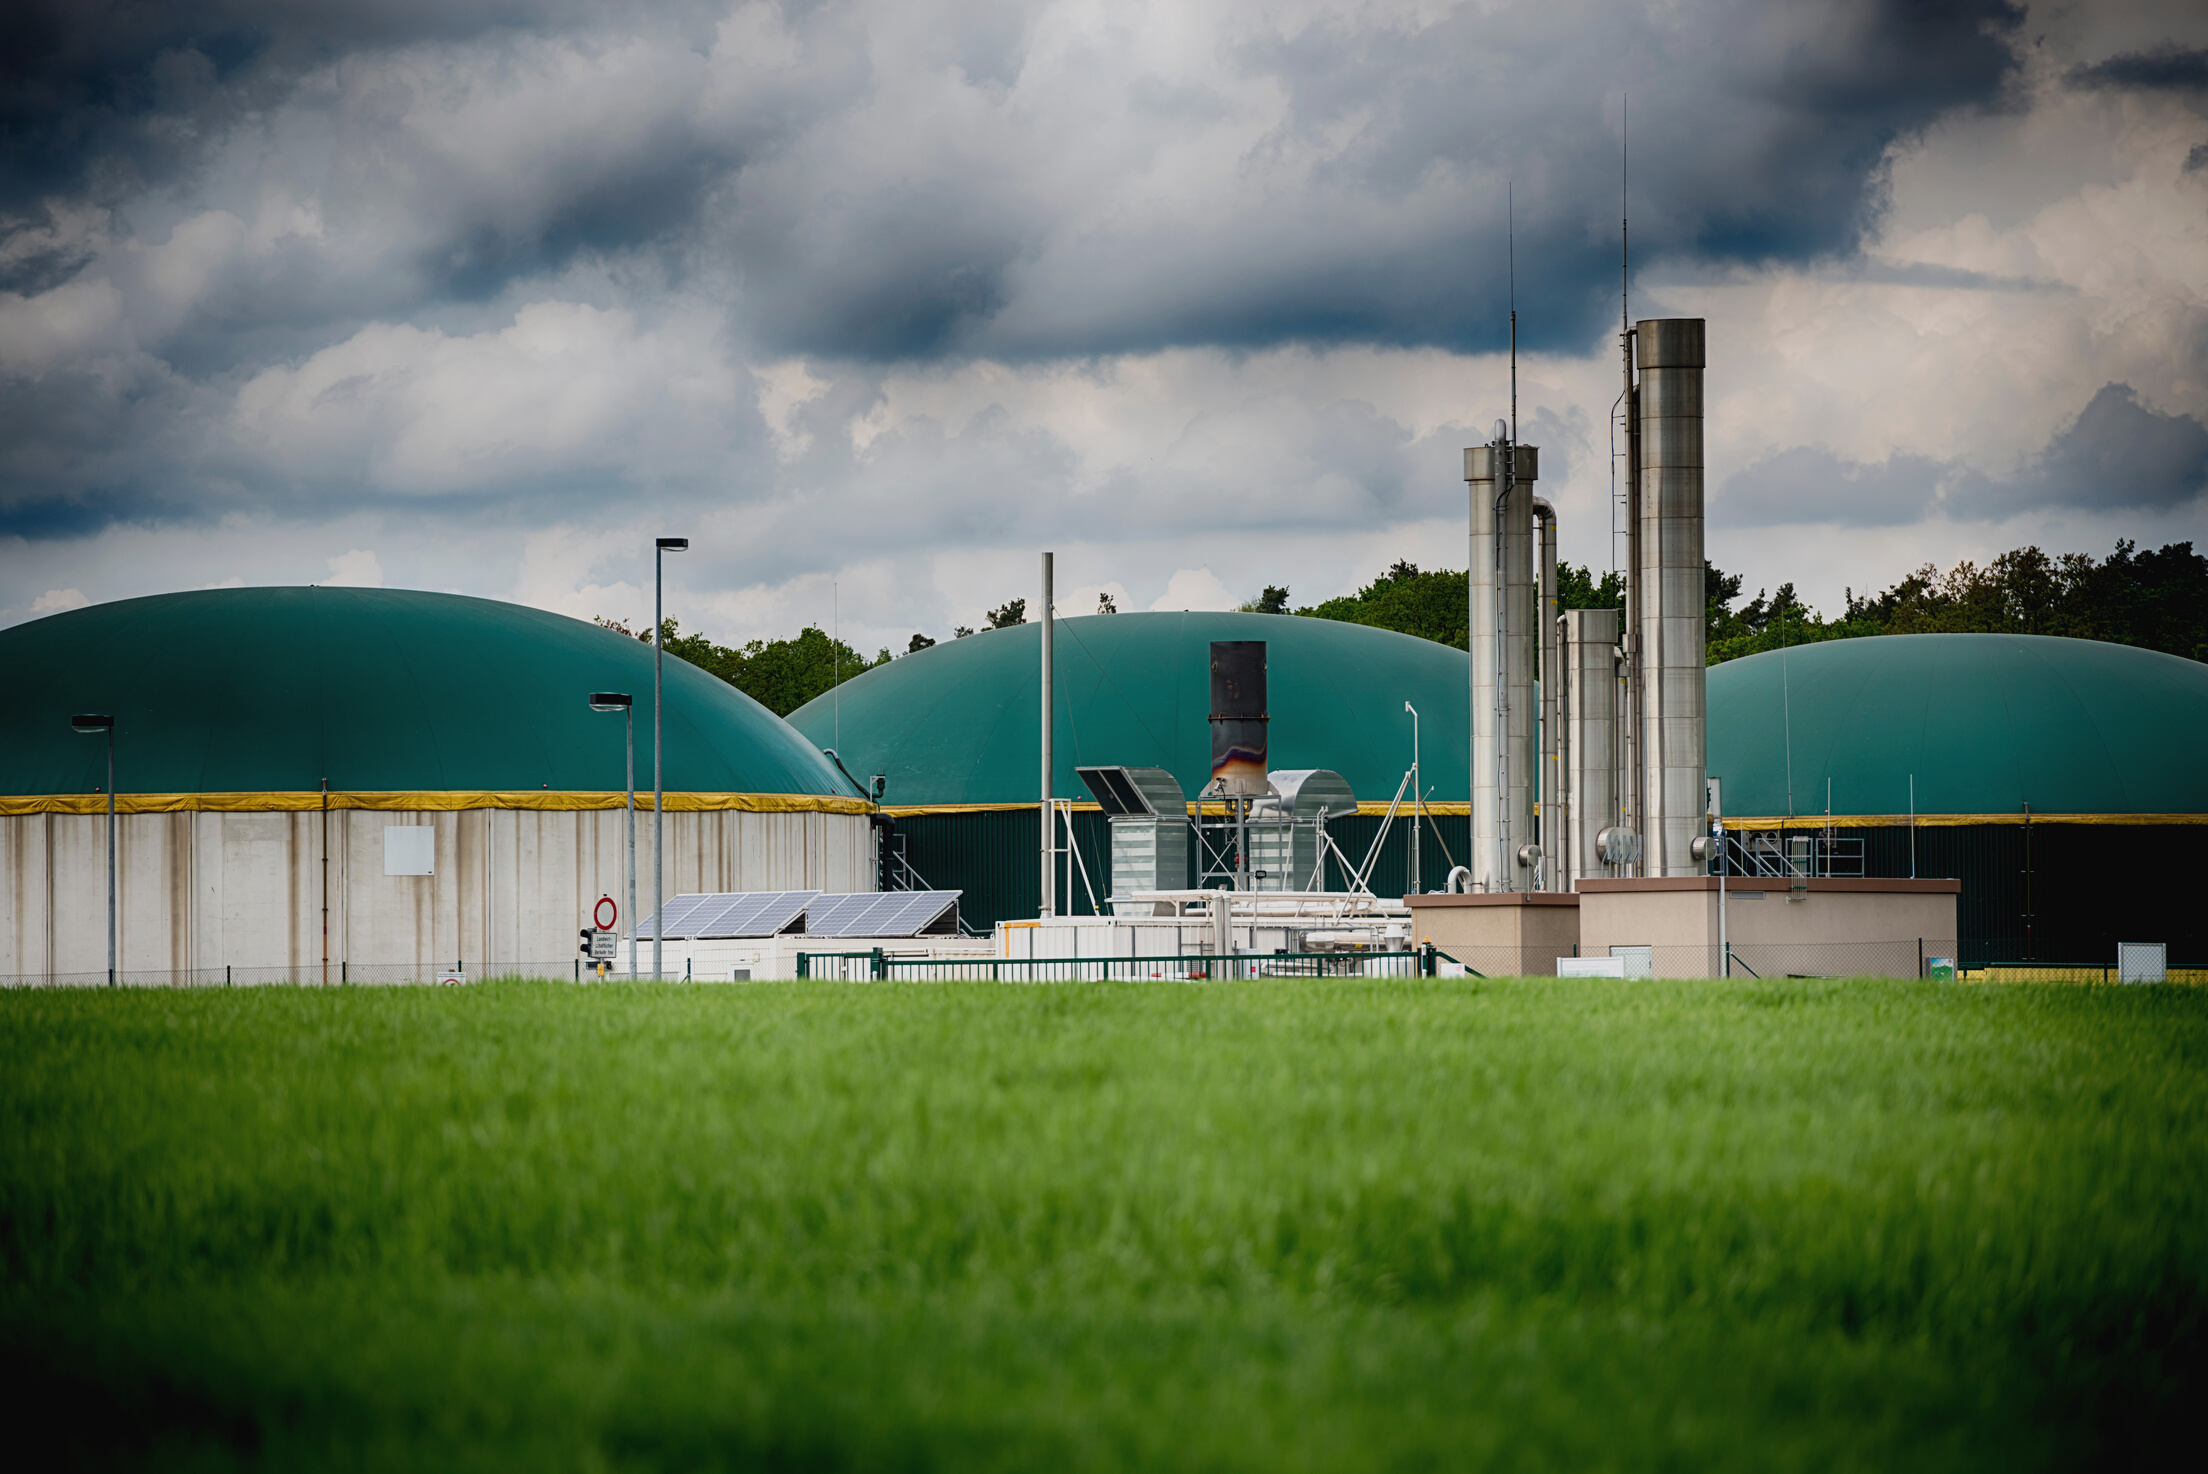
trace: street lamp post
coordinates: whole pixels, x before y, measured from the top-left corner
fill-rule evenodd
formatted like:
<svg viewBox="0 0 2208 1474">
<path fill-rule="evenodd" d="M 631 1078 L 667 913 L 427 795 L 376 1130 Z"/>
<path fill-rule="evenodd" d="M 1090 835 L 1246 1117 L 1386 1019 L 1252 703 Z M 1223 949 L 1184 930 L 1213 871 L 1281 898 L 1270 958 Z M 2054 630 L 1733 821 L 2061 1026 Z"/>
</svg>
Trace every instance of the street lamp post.
<svg viewBox="0 0 2208 1474">
<path fill-rule="evenodd" d="M 635 795 L 633 713 L 633 698 L 630 693 L 596 692 L 589 697 L 590 709 L 601 712 L 621 711 L 625 718 L 626 787 L 626 852 L 627 906 L 631 935 L 631 982 L 637 982 L 638 964 L 635 843 L 634 803 Z"/>
<path fill-rule="evenodd" d="M 116 815 L 114 781 L 114 716 L 105 714 L 82 714 L 71 717 L 72 727 L 81 734 L 105 733 L 107 741 L 107 930 L 108 986 L 116 987 L 118 967 Z"/>
<path fill-rule="evenodd" d="M 663 747 L 662 734 L 664 622 L 663 607 L 663 570 L 665 553 L 688 550 L 688 538 L 660 537 L 655 540 L 655 617 L 653 629 L 654 671 L 653 755 L 654 767 L 654 975 L 656 983 L 662 976 L 662 929 L 657 916 L 664 906 L 663 862 Z"/>
</svg>

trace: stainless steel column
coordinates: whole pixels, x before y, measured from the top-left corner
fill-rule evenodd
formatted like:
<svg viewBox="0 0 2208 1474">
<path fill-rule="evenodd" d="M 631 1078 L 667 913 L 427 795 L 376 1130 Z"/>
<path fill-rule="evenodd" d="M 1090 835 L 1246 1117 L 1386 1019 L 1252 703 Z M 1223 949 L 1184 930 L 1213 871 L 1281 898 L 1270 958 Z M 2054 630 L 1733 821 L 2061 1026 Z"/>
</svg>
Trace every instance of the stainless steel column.
<svg viewBox="0 0 2208 1474">
<path fill-rule="evenodd" d="M 1566 846 L 1571 882 L 1606 874 L 1596 836 L 1618 822 L 1618 699 L 1620 691 L 1616 668 L 1619 616 L 1615 609 L 1571 610 L 1563 615 L 1566 683 L 1564 722 L 1570 763 L 1569 837 Z"/>
<path fill-rule="evenodd" d="M 1636 325 L 1636 355 L 1640 378 L 1641 563 L 1639 569 L 1638 609 L 1644 644 L 1640 658 L 1643 874 L 1654 878 L 1701 874 L 1689 848 L 1702 831 L 1706 753 L 1705 662 L 1703 379 L 1705 363 L 1705 325 L 1702 319 L 1643 320 Z"/>
<path fill-rule="evenodd" d="M 1536 874 L 1523 860 L 1537 844 L 1532 807 L 1535 760 L 1532 674 L 1536 599 L 1532 571 L 1532 486 L 1537 477 L 1538 448 L 1510 445 L 1501 436 L 1491 445 L 1466 449 L 1465 472 L 1470 494 L 1469 630 L 1472 677 L 1472 852 L 1469 865 L 1476 891 L 1529 890 Z M 1507 489 L 1496 480 L 1505 464 L 1513 471 Z"/>
</svg>

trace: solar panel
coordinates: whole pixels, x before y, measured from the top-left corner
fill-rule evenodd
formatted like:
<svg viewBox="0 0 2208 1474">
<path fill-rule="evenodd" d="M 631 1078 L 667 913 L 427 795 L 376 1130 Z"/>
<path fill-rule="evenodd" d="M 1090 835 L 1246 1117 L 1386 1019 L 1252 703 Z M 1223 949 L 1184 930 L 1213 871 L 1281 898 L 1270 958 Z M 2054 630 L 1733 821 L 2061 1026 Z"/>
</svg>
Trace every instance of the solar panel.
<svg viewBox="0 0 2208 1474">
<path fill-rule="evenodd" d="M 806 907 L 806 932 L 810 935 L 856 937 L 902 937 L 955 930 L 955 909 L 962 892 L 956 890 L 818 895 Z"/>
<path fill-rule="evenodd" d="M 719 939 L 776 935 L 796 922 L 819 891 L 776 891 L 772 892 L 684 894 L 665 903 L 665 939 Z M 639 925 L 636 935 L 645 941 L 654 938 L 660 918 L 652 916 Z"/>
<path fill-rule="evenodd" d="M 796 922 L 819 892 L 814 891 L 746 893 L 728 898 L 733 902 L 696 933 L 701 938 L 761 937 L 775 935 Z"/>
<path fill-rule="evenodd" d="M 720 899 L 711 895 L 685 894 L 671 898 L 663 907 L 662 914 L 649 917 L 640 923 L 635 934 L 639 939 L 650 939 L 656 936 L 683 937 L 691 935 L 690 925 L 705 906 Z M 664 916 L 665 932 L 659 931 Z"/>
</svg>

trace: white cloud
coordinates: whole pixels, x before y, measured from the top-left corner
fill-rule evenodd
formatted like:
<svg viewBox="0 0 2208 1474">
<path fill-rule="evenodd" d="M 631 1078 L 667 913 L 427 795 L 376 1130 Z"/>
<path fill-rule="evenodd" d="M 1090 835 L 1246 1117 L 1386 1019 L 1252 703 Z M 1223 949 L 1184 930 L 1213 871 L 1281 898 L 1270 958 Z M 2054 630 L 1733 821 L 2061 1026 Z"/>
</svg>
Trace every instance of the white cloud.
<svg viewBox="0 0 2208 1474">
<path fill-rule="evenodd" d="M 629 311 L 542 300 L 521 307 L 504 327 L 460 337 L 404 325 L 371 325 L 298 365 L 265 369 L 238 390 L 230 427 L 241 449 L 290 474 L 359 481 L 400 496 L 448 494 L 504 485 L 523 477 L 567 478 L 594 473 L 665 475 L 726 440 L 725 417 L 737 386 L 735 371 L 713 349 L 711 323 L 675 322 L 663 330 L 640 329 Z"/>
<path fill-rule="evenodd" d="M 92 601 L 80 590 L 74 587 L 63 589 L 48 589 L 32 601 L 29 612 L 35 617 L 87 607 Z"/>
<path fill-rule="evenodd" d="M 329 577 L 323 582 L 336 587 L 355 587 L 378 588 L 383 586 L 384 578 L 380 563 L 372 550 L 354 549 L 328 559 Z"/>
<path fill-rule="evenodd" d="M 1196 569 L 1178 569 L 1168 580 L 1165 591 L 1149 605 L 1152 610 L 1231 610 L 1241 602 L 1207 565 Z"/>
</svg>

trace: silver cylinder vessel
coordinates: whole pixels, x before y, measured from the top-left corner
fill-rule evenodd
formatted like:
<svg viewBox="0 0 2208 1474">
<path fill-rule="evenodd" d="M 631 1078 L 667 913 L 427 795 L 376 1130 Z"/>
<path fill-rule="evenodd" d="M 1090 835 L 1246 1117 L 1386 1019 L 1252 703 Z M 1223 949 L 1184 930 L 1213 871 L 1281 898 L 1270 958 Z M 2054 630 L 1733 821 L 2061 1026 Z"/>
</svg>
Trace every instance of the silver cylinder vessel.
<svg viewBox="0 0 2208 1474">
<path fill-rule="evenodd" d="M 1535 767 L 1533 678 L 1536 602 L 1532 565 L 1532 502 L 1538 467 L 1538 448 L 1498 442 L 1465 450 L 1465 473 L 1470 495 L 1469 639 L 1472 671 L 1472 870 L 1475 890 L 1490 892 L 1531 890 L 1538 880 L 1538 840 L 1533 821 Z M 1507 451 L 1513 473 L 1507 493 L 1497 479 Z"/>
<path fill-rule="evenodd" d="M 1689 851 L 1702 830 L 1706 752 L 1705 661 L 1703 377 L 1706 359 L 1704 319 L 1670 319 L 1639 321 L 1635 333 L 1640 395 L 1641 565 L 1636 587 L 1642 640 L 1640 667 L 1643 772 L 1642 875 L 1673 878 L 1703 873 Z"/>
<path fill-rule="evenodd" d="M 1618 717 L 1623 690 L 1618 647 L 1620 628 L 1619 611 L 1607 609 L 1569 610 L 1562 617 L 1565 677 L 1564 741 L 1569 760 L 1566 855 L 1570 881 L 1613 874 L 1603 863 L 1597 837 L 1604 829 L 1620 823 Z"/>
</svg>

